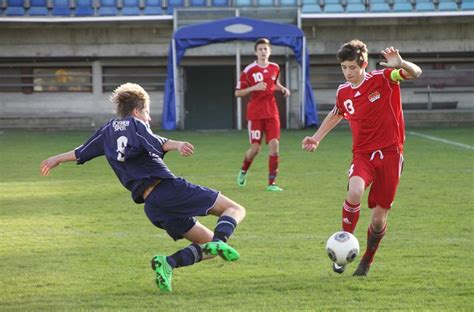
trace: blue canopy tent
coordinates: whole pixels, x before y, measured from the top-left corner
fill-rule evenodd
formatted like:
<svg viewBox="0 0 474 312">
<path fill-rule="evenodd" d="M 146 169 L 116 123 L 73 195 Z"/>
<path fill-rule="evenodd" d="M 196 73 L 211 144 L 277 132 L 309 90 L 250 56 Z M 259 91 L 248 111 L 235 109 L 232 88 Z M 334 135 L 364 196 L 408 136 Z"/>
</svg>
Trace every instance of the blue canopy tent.
<svg viewBox="0 0 474 312">
<path fill-rule="evenodd" d="M 179 122 L 180 115 L 178 111 L 179 105 L 177 87 L 177 67 L 184 56 L 186 49 L 198 47 L 214 43 L 221 43 L 236 40 L 254 41 L 263 37 L 268 38 L 273 45 L 285 46 L 291 48 L 294 52 L 296 59 L 302 70 L 300 92 L 302 93 L 301 100 L 301 124 L 307 126 L 313 126 L 318 124 L 315 101 L 309 77 L 309 57 L 305 42 L 304 34 L 297 26 L 287 25 L 241 17 L 236 17 L 182 27 L 174 33 L 168 52 L 167 77 L 165 85 L 164 101 L 162 122 L 164 130 L 175 130 Z"/>
</svg>

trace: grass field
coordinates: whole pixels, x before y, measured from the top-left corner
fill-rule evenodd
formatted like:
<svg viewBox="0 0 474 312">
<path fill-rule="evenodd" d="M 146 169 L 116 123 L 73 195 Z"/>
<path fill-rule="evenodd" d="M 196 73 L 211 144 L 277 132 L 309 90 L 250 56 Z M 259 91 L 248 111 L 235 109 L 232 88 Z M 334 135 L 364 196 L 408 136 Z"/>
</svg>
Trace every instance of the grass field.
<svg viewBox="0 0 474 312">
<path fill-rule="evenodd" d="M 241 252 L 242 259 L 232 264 L 216 259 L 176 270 L 172 293 L 161 294 L 154 283 L 149 261 L 154 254 L 169 254 L 186 245 L 185 241 L 174 242 L 161 230 L 153 227 L 144 214 L 142 206 L 135 205 L 102 158 L 80 166 L 64 163 L 47 177 L 39 176 L 39 164 L 45 157 L 72 149 L 83 142 L 91 134 L 87 132 L 36 132 L 4 131 L 0 133 L 0 310 L 65 310 L 242 311 L 349 310 L 474 310 L 474 245 L 473 241 L 474 199 L 474 150 L 435 141 L 412 134 L 407 135 L 404 171 L 396 200 L 389 219 L 388 229 L 368 278 L 355 278 L 350 275 L 357 265 L 351 264 L 345 274 L 337 275 L 332 272 L 324 248 L 327 237 L 340 228 L 341 205 L 346 193 L 346 174 L 351 158 L 351 138 L 347 128 L 330 133 L 316 153 L 306 153 L 300 150 L 301 139 L 313 131 L 283 131 L 279 183 L 286 190 L 282 193 L 266 193 L 267 157 L 262 153 L 251 167 L 246 188 L 237 188 L 235 178 L 248 143 L 244 132 L 171 132 L 163 135 L 176 139 L 191 141 L 195 146 L 195 154 L 188 159 L 169 152 L 165 160 L 173 172 L 193 182 L 218 189 L 247 208 L 247 216 L 229 242 Z M 418 133 L 474 146 L 474 128 L 464 129 L 417 129 Z M 370 211 L 364 198 L 359 224 L 355 233 L 364 251 Z M 211 216 L 199 220 L 213 229 L 216 219 Z"/>
</svg>

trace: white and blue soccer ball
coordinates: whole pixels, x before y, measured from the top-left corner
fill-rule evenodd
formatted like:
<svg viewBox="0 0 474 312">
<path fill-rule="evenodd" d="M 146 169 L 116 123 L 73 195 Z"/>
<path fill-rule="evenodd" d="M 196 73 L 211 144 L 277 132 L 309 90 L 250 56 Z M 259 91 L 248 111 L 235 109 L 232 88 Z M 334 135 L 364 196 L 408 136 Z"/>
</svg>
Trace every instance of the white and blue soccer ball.
<svg viewBox="0 0 474 312">
<path fill-rule="evenodd" d="M 327 241 L 326 248 L 327 253 L 331 261 L 339 265 L 345 265 L 351 262 L 356 258 L 359 253 L 359 243 L 356 237 L 352 234 L 348 232 L 343 231 L 339 231 L 330 236 Z"/>
</svg>

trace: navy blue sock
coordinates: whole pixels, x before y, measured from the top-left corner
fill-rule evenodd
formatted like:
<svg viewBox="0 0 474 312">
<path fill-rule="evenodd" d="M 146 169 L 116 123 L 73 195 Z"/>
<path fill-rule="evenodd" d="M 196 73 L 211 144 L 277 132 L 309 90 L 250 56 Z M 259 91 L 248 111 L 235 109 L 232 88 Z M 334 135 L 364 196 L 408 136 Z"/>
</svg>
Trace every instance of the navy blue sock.
<svg viewBox="0 0 474 312">
<path fill-rule="evenodd" d="M 218 219 L 218 221 L 216 227 L 215 227 L 213 240 L 221 240 L 225 243 L 234 231 L 237 225 L 237 223 L 235 219 L 229 216 L 223 216 Z"/>
<path fill-rule="evenodd" d="M 177 268 L 192 265 L 202 260 L 202 251 L 199 245 L 193 243 L 186 247 L 167 257 L 168 262 L 172 268 Z"/>
</svg>

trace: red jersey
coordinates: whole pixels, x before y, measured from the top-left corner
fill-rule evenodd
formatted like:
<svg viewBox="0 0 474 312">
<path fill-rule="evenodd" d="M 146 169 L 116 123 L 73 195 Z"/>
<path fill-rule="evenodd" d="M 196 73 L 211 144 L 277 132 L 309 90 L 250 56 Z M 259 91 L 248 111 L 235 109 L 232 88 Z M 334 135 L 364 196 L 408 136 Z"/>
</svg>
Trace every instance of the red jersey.
<svg viewBox="0 0 474 312">
<path fill-rule="evenodd" d="M 385 148 L 392 147 L 398 147 L 402 152 L 405 139 L 405 129 L 399 83 L 391 80 L 390 76 L 393 69 L 387 68 L 386 69 L 373 71 L 365 74 L 365 80 L 357 87 L 352 87 L 350 83 L 344 83 L 338 87 L 336 99 L 336 105 L 332 113 L 341 115 L 349 121 L 352 130 L 353 142 L 353 153 L 361 152 L 368 153 Z"/>
<path fill-rule="evenodd" d="M 246 67 L 242 73 L 239 81 L 236 87 L 237 90 L 245 89 L 257 84 L 262 81 L 266 83 L 267 87 L 265 91 L 255 91 L 251 92 L 251 96 L 247 108 L 247 119 L 251 120 L 273 118 L 279 118 L 278 110 L 274 94 L 276 83 L 279 77 L 280 70 L 278 64 L 270 62 L 267 66 L 263 67 L 257 64 L 257 62 L 253 62 Z"/>
</svg>

